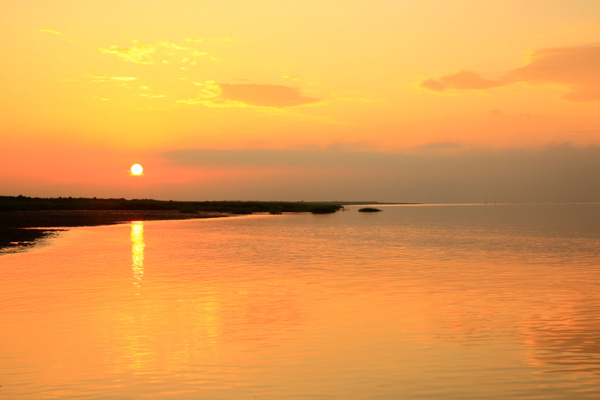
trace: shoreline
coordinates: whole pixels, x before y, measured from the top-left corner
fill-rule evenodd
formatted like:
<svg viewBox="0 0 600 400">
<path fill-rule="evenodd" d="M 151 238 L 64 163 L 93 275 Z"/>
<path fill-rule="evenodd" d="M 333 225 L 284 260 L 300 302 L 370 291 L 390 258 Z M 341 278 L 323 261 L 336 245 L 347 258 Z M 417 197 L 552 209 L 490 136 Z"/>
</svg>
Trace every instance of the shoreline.
<svg viewBox="0 0 600 400">
<path fill-rule="evenodd" d="M 233 214 L 222 212 L 203 211 L 191 213 L 180 212 L 175 210 L 41 210 L 39 211 L 0 211 L 0 255 L 24 251 L 34 245 L 40 240 L 49 237 L 59 232 L 74 227 L 109 225 L 128 223 L 135 221 L 168 220 L 215 218 L 230 216 Z"/>
<path fill-rule="evenodd" d="M 0 255 L 24 250 L 34 244 L 38 240 L 70 227 L 107 225 L 127 223 L 134 221 L 170 220 L 211 218 L 259 213 L 281 214 L 285 212 L 311 212 L 316 214 L 334 213 L 344 207 L 340 202 L 293 202 L 269 201 L 172 201 L 145 199 L 130 199 L 77 198 L 67 197 L 49 198 L 27 197 L 21 196 L 0 196 Z"/>
</svg>

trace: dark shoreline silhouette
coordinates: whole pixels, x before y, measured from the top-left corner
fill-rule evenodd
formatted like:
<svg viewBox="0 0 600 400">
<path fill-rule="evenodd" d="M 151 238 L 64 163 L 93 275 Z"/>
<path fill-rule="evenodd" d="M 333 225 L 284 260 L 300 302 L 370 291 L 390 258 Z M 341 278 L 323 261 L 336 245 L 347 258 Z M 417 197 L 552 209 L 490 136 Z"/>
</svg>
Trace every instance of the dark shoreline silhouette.
<svg viewBox="0 0 600 400">
<path fill-rule="evenodd" d="M 315 214 L 328 214 L 337 212 L 346 205 L 397 204 L 418 204 L 416 203 L 381 203 L 374 201 L 337 201 L 315 202 L 255 201 L 171 201 L 147 199 L 101 198 L 78 198 L 68 197 L 48 198 L 21 196 L 0 196 L 0 254 L 22 250 L 33 244 L 38 240 L 55 234 L 70 227 L 106 225 L 137 221 L 211 218 L 258 213 L 266 213 L 275 214 L 309 212 Z"/>
<path fill-rule="evenodd" d="M 210 218 L 257 213 L 281 214 L 287 212 L 333 213 L 344 207 L 339 202 L 271 202 L 249 201 L 209 201 L 203 202 L 165 201 L 145 199 L 140 200 L 84 198 L 36 198 L 21 196 L 0 196 L 0 254 L 21 250 L 35 243 L 35 241 L 52 235 L 65 228 L 81 226 L 92 226 L 125 223 L 133 221 L 164 220 Z"/>
<path fill-rule="evenodd" d="M 255 201 L 170 201 L 147 199 L 136 199 L 112 198 L 108 199 L 94 198 L 74 198 L 70 197 L 48 198 L 17 196 L 0 196 L 0 211 L 30 211 L 53 210 L 131 210 L 177 211 L 182 213 L 217 212 L 235 214 L 248 214 L 260 212 L 278 213 L 285 212 L 312 212 L 315 208 L 328 209 L 333 212 L 339 210 L 346 204 L 367 204 L 365 203 L 335 202 L 313 202 Z"/>
<path fill-rule="evenodd" d="M 0 253 L 18 251 L 33 245 L 36 241 L 53 235 L 70 227 L 107 225 L 127 223 L 134 221 L 167 220 L 207 218 L 224 217 L 232 214 L 215 212 L 193 213 L 183 213 L 171 210 L 162 211 L 158 210 L 41 210 L 39 211 L 0 211 Z"/>
</svg>

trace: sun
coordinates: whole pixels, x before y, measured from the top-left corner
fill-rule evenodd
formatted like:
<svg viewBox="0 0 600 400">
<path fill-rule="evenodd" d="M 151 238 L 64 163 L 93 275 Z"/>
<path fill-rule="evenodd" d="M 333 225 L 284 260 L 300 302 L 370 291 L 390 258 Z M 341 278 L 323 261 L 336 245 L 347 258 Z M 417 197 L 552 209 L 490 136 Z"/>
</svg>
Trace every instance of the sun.
<svg viewBox="0 0 600 400">
<path fill-rule="evenodd" d="M 143 167 L 139 164 L 134 164 L 133 166 L 132 164 L 130 171 L 131 171 L 131 175 L 133 175 L 137 176 L 142 175 L 143 171 Z"/>
</svg>

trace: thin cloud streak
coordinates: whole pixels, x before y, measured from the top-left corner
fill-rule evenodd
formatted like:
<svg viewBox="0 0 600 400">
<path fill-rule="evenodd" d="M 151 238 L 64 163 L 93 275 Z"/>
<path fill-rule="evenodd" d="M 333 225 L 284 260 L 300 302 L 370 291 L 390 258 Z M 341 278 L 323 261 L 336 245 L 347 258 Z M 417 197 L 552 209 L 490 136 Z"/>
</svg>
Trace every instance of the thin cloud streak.
<svg viewBox="0 0 600 400">
<path fill-rule="evenodd" d="M 211 81 L 201 83 L 194 83 L 202 88 L 199 96 L 193 99 L 180 101 L 181 103 L 190 104 L 201 104 L 212 107 L 263 107 L 284 108 L 305 105 L 319 102 L 322 99 L 306 96 L 297 88 L 283 85 L 267 84 L 255 84 L 249 83 L 235 84 L 219 83 Z"/>
<path fill-rule="evenodd" d="M 472 71 L 458 71 L 458 72 L 435 79 L 429 79 L 421 83 L 421 86 L 430 90 L 441 92 L 448 89 L 469 90 L 486 90 L 492 88 L 504 86 L 506 83 L 500 80 L 495 80 L 484 78 L 478 74 Z"/>
<path fill-rule="evenodd" d="M 48 33 L 56 35 L 62 35 L 62 33 L 61 32 L 49 29 L 40 29 L 39 32 L 44 33 Z"/>
<path fill-rule="evenodd" d="M 299 89 L 282 85 L 264 84 L 220 84 L 221 93 L 216 100 L 233 101 L 237 101 L 252 105 L 268 107 L 287 107 L 303 105 L 317 102 L 321 99 L 304 96 Z"/>
</svg>

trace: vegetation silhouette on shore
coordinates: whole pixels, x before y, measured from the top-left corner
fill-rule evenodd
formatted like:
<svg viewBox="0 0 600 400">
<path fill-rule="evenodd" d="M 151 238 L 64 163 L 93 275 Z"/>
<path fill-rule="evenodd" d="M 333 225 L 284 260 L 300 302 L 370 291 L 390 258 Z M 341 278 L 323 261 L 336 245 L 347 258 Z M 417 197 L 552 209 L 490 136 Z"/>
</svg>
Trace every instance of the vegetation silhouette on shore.
<svg viewBox="0 0 600 400">
<path fill-rule="evenodd" d="M 184 213 L 213 212 L 236 214 L 302 212 L 313 212 L 316 208 L 318 213 L 324 210 L 331 212 L 337 211 L 343 207 L 342 202 L 305 202 L 249 201 L 171 201 L 144 199 L 136 199 L 128 200 L 123 198 L 113 199 L 60 197 L 56 198 L 45 198 L 18 196 L 0 196 L 0 211 L 31 211 L 54 210 L 115 210 L 176 211 Z"/>
<path fill-rule="evenodd" d="M 62 197 L 56 198 L 43 198 L 20 196 L 0 196 L 0 253 L 4 250 L 19 249 L 31 244 L 36 240 L 52 235 L 61 230 L 56 228 L 118 224 L 139 220 L 164 220 L 206 218 L 263 213 L 276 214 L 310 212 L 317 214 L 333 213 L 343 208 L 342 202 L 282 202 L 250 201 L 166 201 L 147 199 L 138 199 L 128 200 L 123 198 L 115 199 L 83 198 Z"/>
<path fill-rule="evenodd" d="M 165 220 L 210 218 L 258 213 L 280 214 L 287 213 L 299 213 L 328 214 L 336 212 L 348 205 L 391 204 L 372 201 L 291 202 L 275 201 L 170 201 L 148 199 L 100 198 L 80 198 L 66 197 L 50 198 L 21 196 L 0 196 L 0 254 L 20 249 L 33 243 L 38 239 L 49 236 L 67 227 L 106 225 L 148 220 Z M 381 210 L 369 207 L 358 210 L 362 212 L 375 212 Z M 397 204 L 416 204 L 414 203 L 393 203 Z"/>
</svg>

